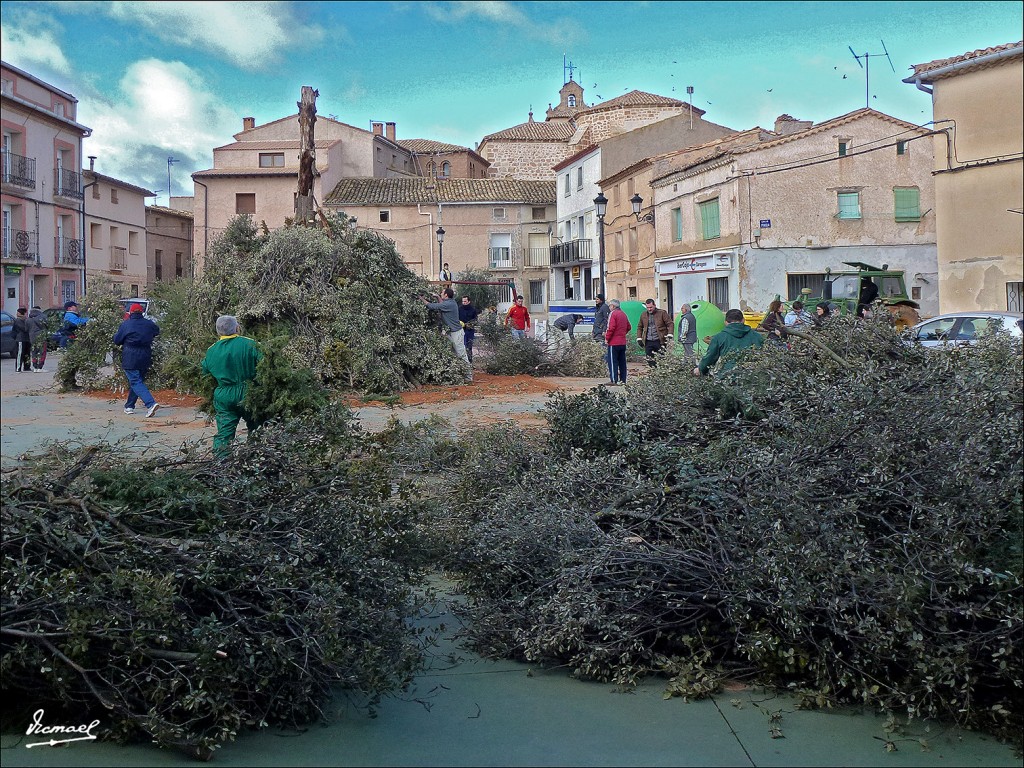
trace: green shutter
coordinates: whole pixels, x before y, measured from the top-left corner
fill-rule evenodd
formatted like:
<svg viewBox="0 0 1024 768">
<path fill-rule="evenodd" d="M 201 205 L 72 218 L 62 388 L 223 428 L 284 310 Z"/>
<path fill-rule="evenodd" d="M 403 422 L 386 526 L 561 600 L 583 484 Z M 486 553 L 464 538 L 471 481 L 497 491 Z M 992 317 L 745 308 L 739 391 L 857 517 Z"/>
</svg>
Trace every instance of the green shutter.
<svg viewBox="0 0 1024 768">
<path fill-rule="evenodd" d="M 682 217 L 680 208 L 672 208 L 672 235 L 673 241 L 682 241 Z"/>
<path fill-rule="evenodd" d="M 920 221 L 921 217 L 920 212 L 920 191 L 916 188 L 894 188 L 894 197 L 895 221 L 900 222 Z"/>
<path fill-rule="evenodd" d="M 861 215 L 859 203 L 859 192 L 849 192 L 847 193 L 838 193 L 838 219 L 860 219 Z"/>
<path fill-rule="evenodd" d="M 704 240 L 714 239 L 720 237 L 720 219 L 719 202 L 718 198 L 698 204 L 699 208 L 701 220 L 702 236 Z"/>
</svg>

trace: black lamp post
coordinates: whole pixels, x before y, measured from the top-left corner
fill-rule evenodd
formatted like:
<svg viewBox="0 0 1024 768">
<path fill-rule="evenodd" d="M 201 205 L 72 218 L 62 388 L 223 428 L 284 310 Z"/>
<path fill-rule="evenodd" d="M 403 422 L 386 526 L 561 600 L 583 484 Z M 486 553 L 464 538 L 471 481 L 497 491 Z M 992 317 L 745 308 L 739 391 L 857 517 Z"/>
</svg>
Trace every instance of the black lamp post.
<svg viewBox="0 0 1024 768">
<path fill-rule="evenodd" d="M 606 213 L 608 201 L 601 190 L 594 200 L 596 210 L 598 226 L 599 248 L 599 275 L 601 294 L 606 296 L 605 279 L 605 248 L 604 225 L 604 218 Z"/>
<path fill-rule="evenodd" d="M 439 279 L 443 269 L 443 245 L 445 233 L 443 227 L 439 226 L 436 232 L 437 241 L 439 246 L 439 266 L 438 273 Z"/>
<path fill-rule="evenodd" d="M 632 212 L 638 221 L 642 221 L 653 224 L 654 219 L 654 215 L 653 211 L 641 216 L 640 211 L 643 203 L 643 199 L 637 192 L 630 200 L 632 208 Z"/>
</svg>

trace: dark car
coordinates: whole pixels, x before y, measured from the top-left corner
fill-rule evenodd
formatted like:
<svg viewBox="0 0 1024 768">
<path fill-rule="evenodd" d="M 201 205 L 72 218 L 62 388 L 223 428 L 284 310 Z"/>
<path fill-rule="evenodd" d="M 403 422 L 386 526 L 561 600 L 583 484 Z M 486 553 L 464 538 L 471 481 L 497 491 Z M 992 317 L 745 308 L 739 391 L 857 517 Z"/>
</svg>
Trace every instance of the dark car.
<svg viewBox="0 0 1024 768">
<path fill-rule="evenodd" d="M 0 356 L 6 354 L 15 357 L 17 350 L 17 345 L 14 339 L 13 332 L 13 316 L 5 311 L 0 312 Z"/>
</svg>

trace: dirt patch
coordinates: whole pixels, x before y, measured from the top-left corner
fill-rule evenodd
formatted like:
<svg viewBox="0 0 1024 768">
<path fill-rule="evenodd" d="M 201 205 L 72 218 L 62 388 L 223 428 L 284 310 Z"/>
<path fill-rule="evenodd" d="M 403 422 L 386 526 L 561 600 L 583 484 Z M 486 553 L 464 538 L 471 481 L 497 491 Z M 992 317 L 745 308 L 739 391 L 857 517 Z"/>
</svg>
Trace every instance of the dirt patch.
<svg viewBox="0 0 1024 768">
<path fill-rule="evenodd" d="M 151 389 L 154 399 L 163 407 L 179 407 L 198 408 L 203 402 L 203 397 L 181 393 L 170 389 L 156 390 Z M 108 389 L 83 392 L 86 396 L 100 400 L 121 401 L 126 400 L 126 392 Z"/>
<path fill-rule="evenodd" d="M 401 393 L 395 400 L 403 405 L 417 405 L 450 402 L 461 400 L 494 397 L 503 397 L 532 394 L 545 394 L 560 388 L 553 383 L 526 375 L 508 376 L 497 376 L 475 371 L 473 383 L 462 385 L 426 386 Z M 356 396 L 345 398 L 346 403 L 351 407 L 384 406 L 392 404 L 382 400 L 365 400 Z"/>
</svg>

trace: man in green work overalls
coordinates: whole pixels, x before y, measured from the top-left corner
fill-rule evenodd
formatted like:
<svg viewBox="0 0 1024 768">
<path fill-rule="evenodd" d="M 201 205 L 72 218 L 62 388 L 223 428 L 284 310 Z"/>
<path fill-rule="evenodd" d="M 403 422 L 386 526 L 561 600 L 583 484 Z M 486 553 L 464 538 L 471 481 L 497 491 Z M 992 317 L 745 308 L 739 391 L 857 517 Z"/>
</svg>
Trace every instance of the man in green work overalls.
<svg viewBox="0 0 1024 768">
<path fill-rule="evenodd" d="M 233 316 L 224 315 L 217 318 L 216 324 L 219 340 L 209 348 L 202 363 L 202 370 L 217 380 L 213 401 L 216 413 L 217 432 L 213 442 L 213 451 L 216 456 L 223 458 L 229 456 L 239 420 L 244 419 L 250 435 L 259 425 L 258 421 L 244 409 L 242 404 L 250 382 L 255 378 L 257 363 L 263 356 L 255 341 L 239 335 L 240 329 L 237 319 Z"/>
</svg>

